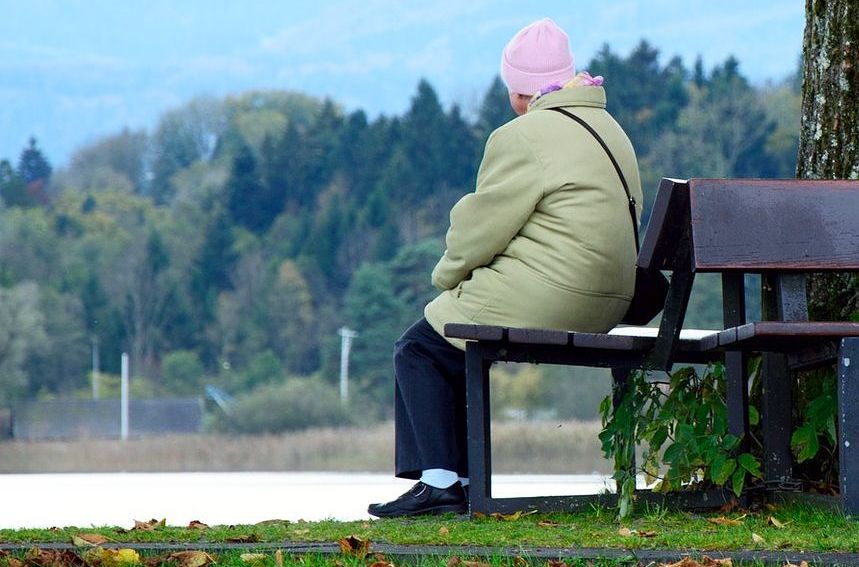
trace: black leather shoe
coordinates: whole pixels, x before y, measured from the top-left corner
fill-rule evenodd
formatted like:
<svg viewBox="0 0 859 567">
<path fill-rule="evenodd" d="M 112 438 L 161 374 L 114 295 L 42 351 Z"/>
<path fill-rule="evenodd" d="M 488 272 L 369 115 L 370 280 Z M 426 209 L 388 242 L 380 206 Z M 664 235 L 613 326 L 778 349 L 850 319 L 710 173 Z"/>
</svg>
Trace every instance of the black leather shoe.
<svg viewBox="0 0 859 567">
<path fill-rule="evenodd" d="M 375 503 L 369 505 L 368 514 L 379 517 L 391 517 L 441 514 L 451 512 L 460 514 L 467 512 L 467 500 L 462 487 L 458 481 L 446 489 L 434 488 L 419 481 L 408 491 L 395 500 L 387 503 Z"/>
</svg>

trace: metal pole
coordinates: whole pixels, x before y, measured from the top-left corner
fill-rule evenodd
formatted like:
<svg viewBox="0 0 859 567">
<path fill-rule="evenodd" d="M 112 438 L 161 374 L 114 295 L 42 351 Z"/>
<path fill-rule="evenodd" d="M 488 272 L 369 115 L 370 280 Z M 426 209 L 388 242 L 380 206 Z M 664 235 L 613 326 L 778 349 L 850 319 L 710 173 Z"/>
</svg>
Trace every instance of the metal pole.
<svg viewBox="0 0 859 567">
<path fill-rule="evenodd" d="M 127 353 L 122 353 L 121 358 L 121 407 L 120 436 L 123 441 L 127 440 L 129 431 L 129 358 Z"/>
<path fill-rule="evenodd" d="M 349 357 L 352 341 L 358 334 L 358 333 L 344 326 L 339 329 L 338 333 L 341 337 L 340 384 L 340 398 L 342 405 L 348 403 L 348 373 Z"/>
<path fill-rule="evenodd" d="M 92 395 L 94 400 L 99 400 L 99 395 L 99 341 L 97 337 L 92 337 Z"/>
</svg>

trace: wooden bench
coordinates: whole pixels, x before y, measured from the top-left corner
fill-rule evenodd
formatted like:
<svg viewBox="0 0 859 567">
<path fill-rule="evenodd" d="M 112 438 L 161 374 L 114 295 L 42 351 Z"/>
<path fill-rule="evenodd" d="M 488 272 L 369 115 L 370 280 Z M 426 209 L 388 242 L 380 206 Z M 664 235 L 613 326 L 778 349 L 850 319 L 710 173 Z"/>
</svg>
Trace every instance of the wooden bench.
<svg viewBox="0 0 859 567">
<path fill-rule="evenodd" d="M 612 502 L 612 498 L 598 495 L 513 498 L 493 498 L 491 488 L 489 369 L 495 361 L 562 364 L 612 368 L 615 397 L 623 393 L 632 369 L 670 369 L 673 364 L 723 361 L 726 368 L 728 425 L 730 433 L 749 439 L 747 360 L 749 353 L 764 352 L 762 376 L 764 390 L 762 416 L 765 479 L 772 484 L 791 481 L 790 424 L 790 370 L 838 362 L 838 401 L 841 498 L 847 514 L 859 513 L 859 322 L 808 322 L 804 274 L 827 271 L 859 271 L 859 181 L 662 179 L 638 259 L 639 267 L 671 272 L 671 282 L 658 330 L 642 331 L 619 329 L 603 334 L 544 329 L 526 329 L 452 323 L 445 326 L 445 335 L 466 340 L 466 363 L 470 506 L 472 513 L 510 512 L 523 509 L 546 511 L 575 510 L 596 500 Z M 721 274 L 724 330 L 694 334 L 682 329 L 695 274 L 707 272 Z M 761 273 L 763 284 L 772 290 L 762 308 L 765 321 L 746 322 L 744 273 Z M 682 493 L 679 504 L 689 506 L 719 504 L 708 494 Z"/>
</svg>

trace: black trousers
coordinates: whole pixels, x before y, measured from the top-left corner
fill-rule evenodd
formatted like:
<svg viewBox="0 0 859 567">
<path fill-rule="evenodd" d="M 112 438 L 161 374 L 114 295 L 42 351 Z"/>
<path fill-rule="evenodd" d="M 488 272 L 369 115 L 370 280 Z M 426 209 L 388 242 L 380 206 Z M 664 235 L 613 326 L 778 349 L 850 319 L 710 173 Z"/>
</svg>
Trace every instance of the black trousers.
<svg viewBox="0 0 859 567">
<path fill-rule="evenodd" d="M 461 476 L 467 477 L 467 449 L 465 383 L 465 353 L 452 345 L 436 332 L 426 320 L 422 318 L 405 331 L 395 344 L 394 357 L 395 381 L 395 475 L 402 478 L 418 479 L 424 469 L 439 468 L 455 471 Z"/>
</svg>

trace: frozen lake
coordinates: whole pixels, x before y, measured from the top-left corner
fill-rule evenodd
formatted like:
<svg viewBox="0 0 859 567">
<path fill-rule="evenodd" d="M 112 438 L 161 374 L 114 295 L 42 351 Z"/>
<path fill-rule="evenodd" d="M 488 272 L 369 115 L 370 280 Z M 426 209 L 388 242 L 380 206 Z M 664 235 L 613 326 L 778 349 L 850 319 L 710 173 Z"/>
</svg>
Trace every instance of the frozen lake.
<svg viewBox="0 0 859 567">
<path fill-rule="evenodd" d="M 250 524 L 270 519 L 297 520 L 319 520 L 329 518 L 340 520 L 356 520 L 370 518 L 366 513 L 367 503 L 392 500 L 414 483 L 382 474 L 354 473 L 242 473 L 121 473 L 99 474 L 16 474 L 0 475 L 0 528 L 87 526 L 109 526 L 133 527 L 133 520 L 166 519 L 169 525 L 184 526 L 194 519 L 209 524 Z M 497 496 L 513 496 L 596 493 L 613 483 L 608 476 L 592 475 L 494 475 L 492 492 Z"/>
</svg>

